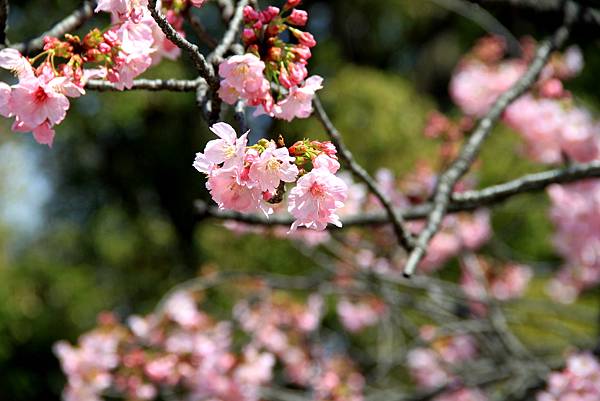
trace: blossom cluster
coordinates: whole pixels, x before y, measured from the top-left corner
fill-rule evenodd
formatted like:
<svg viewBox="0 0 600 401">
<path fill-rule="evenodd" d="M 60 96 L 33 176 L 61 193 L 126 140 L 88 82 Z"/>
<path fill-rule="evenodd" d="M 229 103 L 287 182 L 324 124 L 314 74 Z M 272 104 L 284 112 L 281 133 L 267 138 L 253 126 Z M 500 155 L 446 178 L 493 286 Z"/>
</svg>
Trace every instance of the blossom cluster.
<svg viewBox="0 0 600 401">
<path fill-rule="evenodd" d="M 478 390 L 461 387 L 456 376 L 453 372 L 454 368 L 477 357 L 478 351 L 475 339 L 471 336 L 466 334 L 442 335 L 435 326 L 423 326 L 419 332 L 424 345 L 410 350 L 407 355 L 407 363 L 411 376 L 419 388 L 430 390 L 434 390 L 452 383 L 454 388 L 443 392 L 434 399 L 438 401 L 454 401 L 463 400 L 484 401 L 488 398 Z"/>
<path fill-rule="evenodd" d="M 433 239 L 429 246 L 427 255 L 418 267 L 422 272 L 432 272 L 438 270 L 450 259 L 464 252 L 477 250 L 488 241 L 491 235 L 489 212 L 483 209 L 472 213 L 460 213 L 449 215 L 444 218 L 440 232 Z M 397 247 L 389 227 L 373 228 L 367 241 L 356 233 L 347 236 L 348 246 L 343 255 L 344 265 L 357 266 L 361 269 L 368 270 L 384 275 L 399 275 L 406 260 L 406 253 Z M 414 172 L 399 180 L 388 169 L 380 169 L 375 175 L 376 182 L 396 208 L 400 209 L 418 205 L 428 200 L 435 186 L 436 174 L 428 164 L 420 163 Z M 336 213 L 342 221 L 346 217 L 383 211 L 380 200 L 369 194 L 365 184 L 353 182 L 351 175 L 341 172 L 338 177 L 345 183 L 347 195 L 343 205 Z M 279 228 L 254 227 L 239 222 L 227 221 L 225 226 L 238 234 L 250 234 L 273 235 L 277 237 L 299 240 L 310 247 L 327 243 L 330 237 L 327 233 L 308 230 L 298 230 L 286 236 L 286 231 Z M 424 223 L 420 220 L 407 223 L 410 229 L 416 231 L 422 229 Z M 466 180 L 457 185 L 458 190 L 468 190 L 473 183 Z M 275 208 L 274 213 L 281 212 Z M 344 308 L 347 312 L 352 309 Z"/>
<path fill-rule="evenodd" d="M 233 309 L 234 318 L 247 336 L 242 345 L 233 342 L 235 331 L 234 321 L 218 320 L 198 307 L 202 294 L 188 291 L 176 291 L 167 298 L 159 311 L 146 316 L 130 316 L 127 325 L 119 324 L 113 315 L 106 313 L 100 316 L 98 327 L 82 336 L 76 346 L 63 342 L 56 343 L 55 350 L 69 381 L 64 393 L 64 399 L 68 401 L 86 401 L 101 400 L 103 395 L 119 396 L 126 399 L 145 400 L 161 399 L 175 391 L 188 399 L 259 401 L 261 386 L 274 384 L 277 368 L 281 366 L 285 378 L 281 384 L 290 383 L 311 390 L 315 401 L 361 401 L 364 380 L 347 357 L 324 352 L 320 345 L 310 341 L 311 335 L 320 325 L 323 301 L 317 296 L 310 296 L 305 304 L 294 300 L 284 293 L 267 291 L 258 300 L 238 302 Z"/>
<path fill-rule="evenodd" d="M 564 88 L 563 81 L 574 76 L 582 69 L 583 61 L 579 50 L 573 47 L 566 50 L 564 54 L 555 54 L 542 72 L 540 78 L 531 91 L 522 96 L 506 109 L 502 120 L 522 136 L 525 146 L 525 154 L 533 160 L 542 163 L 560 163 L 565 161 L 587 162 L 600 159 L 600 121 L 596 120 L 586 108 L 576 103 L 569 91 Z M 552 186 L 547 190 L 552 204 L 550 214 L 557 229 L 554 240 L 558 252 L 564 257 L 565 265 L 549 286 L 550 293 L 554 298 L 566 302 L 573 301 L 582 290 L 600 283 L 600 209 L 598 205 L 600 197 L 600 180 L 588 180 L 581 183 Z M 466 113 L 473 116 L 482 116 L 494 100 L 523 74 L 532 54 L 532 42 L 526 40 L 522 58 L 503 59 L 504 49 L 503 42 L 497 38 L 485 38 L 460 63 L 450 84 L 450 92 L 455 102 Z"/>
<path fill-rule="evenodd" d="M 520 298 L 524 293 L 533 274 L 532 270 L 529 266 L 513 263 L 504 264 L 496 263 L 492 260 L 483 256 L 467 255 L 467 257 L 461 258 L 461 273 L 460 284 L 465 294 L 471 302 L 471 310 L 479 315 L 483 315 L 486 311 L 485 300 L 489 297 L 501 301 L 507 301 L 513 299 Z"/>
<path fill-rule="evenodd" d="M 0 67 L 12 72 L 19 81 L 12 86 L 0 81 L 0 115 L 15 118 L 12 130 L 16 132 L 32 132 L 37 142 L 51 146 L 55 135 L 54 126 L 63 121 L 70 106 L 69 99 L 85 95 L 84 86 L 90 78 L 103 78 L 111 82 L 120 90 L 133 87 L 133 80 L 153 64 L 158 63 L 163 57 L 174 59 L 179 56 L 180 49 L 168 40 L 151 16 L 145 0 L 102 0 L 97 3 L 96 12 L 104 11 L 112 14 L 112 24 L 105 30 L 93 29 L 82 38 L 76 35 L 66 34 L 63 40 L 55 37 L 45 37 L 43 50 L 33 58 L 25 57 L 15 50 L 8 48 L 0 51 Z M 185 2 L 165 1 L 167 16 L 171 24 L 181 32 L 183 21 L 182 10 L 189 5 Z"/>
<path fill-rule="evenodd" d="M 307 24 L 308 12 L 294 8 L 302 2 L 297 0 L 288 0 L 282 9 L 270 6 L 261 12 L 248 5 L 244 9 L 244 28 L 242 38 L 245 48 L 245 54 L 232 56 L 222 62 L 219 67 L 219 74 L 222 78 L 219 94 L 222 100 L 229 104 L 233 104 L 242 98 L 249 105 L 258 107 L 257 114 L 265 113 L 273 117 L 290 121 L 295 118 L 308 118 L 312 112 L 312 100 L 317 90 L 322 88 L 322 78 L 316 75 L 308 77 L 307 62 L 311 55 L 311 48 L 317 44 L 311 33 L 299 29 Z M 283 38 L 285 33 L 297 43 L 288 43 Z"/>
<path fill-rule="evenodd" d="M 248 146 L 247 132 L 238 138 L 236 132 L 230 125 L 221 122 L 213 125 L 210 129 L 220 138 L 208 142 L 203 153 L 197 153 L 193 166 L 208 177 L 206 185 L 213 199 L 221 209 L 245 213 L 261 211 L 267 216 L 273 213 L 273 205 L 282 202 L 286 183 L 295 183 L 287 198 L 288 210 L 295 219 L 289 231 L 294 231 L 300 226 L 317 230 L 324 230 L 329 222 L 337 226 L 343 225 L 335 212 L 344 206 L 347 195 L 347 187 L 344 181 L 334 174 L 341 168 L 336 155 L 337 151 L 331 142 L 301 141 L 293 145 L 288 149 L 280 138 L 277 143 L 263 139 L 254 145 Z"/>
<path fill-rule="evenodd" d="M 566 361 L 566 366 L 563 371 L 550 373 L 547 379 L 547 388 L 537 394 L 537 401 L 568 401 L 573 400 L 590 401 L 600 399 L 600 363 L 597 358 L 590 353 L 576 353 L 569 356 Z"/>
</svg>

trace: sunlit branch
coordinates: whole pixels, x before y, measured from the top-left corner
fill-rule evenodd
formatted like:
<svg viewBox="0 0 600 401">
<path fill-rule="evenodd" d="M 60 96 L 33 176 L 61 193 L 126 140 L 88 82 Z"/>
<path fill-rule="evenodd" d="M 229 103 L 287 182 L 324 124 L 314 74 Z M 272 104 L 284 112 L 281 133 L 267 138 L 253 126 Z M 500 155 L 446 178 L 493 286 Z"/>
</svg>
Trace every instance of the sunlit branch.
<svg viewBox="0 0 600 401">
<path fill-rule="evenodd" d="M 317 116 L 326 130 L 333 143 L 336 147 L 341 160 L 344 161 L 355 176 L 366 184 L 368 188 L 379 200 L 383 206 L 394 229 L 396 235 L 401 246 L 408 250 L 412 249 L 414 241 L 412 235 L 405 225 L 403 216 L 396 211 L 393 206 L 390 199 L 383 193 L 374 180 L 368 173 L 354 158 L 350 150 L 346 147 L 341 134 L 333 124 L 329 118 L 318 97 L 316 95 L 313 101 Z"/>
<path fill-rule="evenodd" d="M 223 36 L 220 42 L 214 50 L 208 57 L 209 62 L 216 63 L 220 62 L 225 54 L 230 48 L 234 42 L 241 25 L 243 16 L 243 10 L 246 5 L 248 5 L 248 0 L 240 0 L 236 6 L 233 16 L 229 22 L 229 25 L 227 30 Z"/>
<path fill-rule="evenodd" d="M 17 49 L 22 53 L 27 54 L 41 50 L 44 45 L 44 38 L 47 36 L 56 37 L 60 37 L 67 33 L 75 30 L 84 24 L 87 20 L 93 16 L 96 0 L 84 0 L 81 6 L 48 30 L 44 32 L 37 37 L 22 43 L 11 44 L 10 47 Z"/>
<path fill-rule="evenodd" d="M 447 208 L 447 213 L 452 213 L 475 210 L 475 209 L 499 203 L 520 194 L 538 192 L 553 184 L 565 184 L 591 178 L 600 178 L 600 160 L 588 163 L 576 164 L 539 173 L 529 174 L 508 182 L 492 186 L 479 190 L 473 190 L 453 194 Z M 281 225 L 288 226 L 294 221 L 291 217 L 278 215 L 270 216 L 268 220 L 261 215 L 245 214 L 229 211 L 223 211 L 199 202 L 198 207 L 201 215 L 207 215 L 214 218 L 226 220 L 233 220 L 249 224 L 270 226 Z M 347 216 L 342 219 L 344 227 L 379 225 L 390 224 L 389 217 L 385 212 L 372 212 Z M 402 216 L 404 220 L 416 220 L 426 218 L 435 206 L 431 202 L 404 209 L 397 209 L 396 213 Z"/>
<path fill-rule="evenodd" d="M 186 80 L 168 79 L 164 80 L 160 79 L 138 79 L 133 81 L 133 85 L 130 89 L 124 88 L 125 91 L 139 90 L 156 91 L 187 92 L 195 92 L 200 86 L 205 87 L 206 83 L 202 78 L 194 80 Z M 120 91 L 113 83 L 101 80 L 89 80 L 85 86 L 85 89 L 103 92 L 104 91 Z"/>
<path fill-rule="evenodd" d="M 475 129 L 463 146 L 458 157 L 440 177 L 435 191 L 432 211 L 428 215 L 426 226 L 418 236 L 414 248 L 410 254 L 404 270 L 406 276 L 412 275 L 421 260 L 425 256 L 429 242 L 437 232 L 446 213 L 454 186 L 469 169 L 477 156 L 482 145 L 491 132 L 494 125 L 499 119 L 506 108 L 515 100 L 529 89 L 536 82 L 539 75 L 546 64 L 552 52 L 566 41 L 569 31 L 578 11 L 578 7 L 571 3 L 567 3 L 565 22 L 550 39 L 543 41 L 538 48 L 535 56 L 524 75 L 508 90 L 499 97 L 487 113 L 478 123 Z"/>
</svg>

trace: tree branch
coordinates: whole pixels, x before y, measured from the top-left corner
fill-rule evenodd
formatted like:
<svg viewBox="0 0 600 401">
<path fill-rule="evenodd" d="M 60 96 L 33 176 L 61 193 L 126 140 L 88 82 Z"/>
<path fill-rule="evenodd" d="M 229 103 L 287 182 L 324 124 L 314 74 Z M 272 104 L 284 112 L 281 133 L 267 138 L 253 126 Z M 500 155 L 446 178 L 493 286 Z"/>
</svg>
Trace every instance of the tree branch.
<svg viewBox="0 0 600 401">
<path fill-rule="evenodd" d="M 37 37 L 26 42 L 13 44 L 9 46 L 15 48 L 23 54 L 27 54 L 41 50 L 44 45 L 44 39 L 46 36 L 59 37 L 63 36 L 64 34 L 75 30 L 84 24 L 87 20 L 93 16 L 96 0 L 84 0 L 81 6 L 55 25 Z"/>
<path fill-rule="evenodd" d="M 246 5 L 248 5 L 248 0 L 240 0 L 235 9 L 233 16 L 229 22 L 228 28 L 218 45 L 208 57 L 209 62 L 216 64 L 220 63 L 225 53 L 230 49 L 233 44 L 242 22 L 243 14 L 243 10 Z"/>
<path fill-rule="evenodd" d="M 474 210 L 482 207 L 500 203 L 516 195 L 540 191 L 554 184 L 565 184 L 592 178 L 600 178 L 600 160 L 588 163 L 571 165 L 567 167 L 554 169 L 539 173 L 529 174 L 508 182 L 482 189 L 453 194 L 452 199 L 447 208 L 447 213 L 454 213 Z M 223 220 L 233 220 L 249 224 L 271 226 L 281 225 L 288 226 L 294 221 L 291 217 L 277 215 L 271 216 L 268 220 L 261 215 L 245 214 L 222 210 L 200 203 L 198 207 L 200 214 Z M 359 214 L 343 218 L 344 227 L 382 225 L 390 223 L 388 214 L 380 211 L 371 213 Z M 433 203 L 425 203 L 417 206 L 395 211 L 406 220 L 418 220 L 427 217 L 434 207 Z"/>
<path fill-rule="evenodd" d="M 125 91 L 137 90 L 160 91 L 185 92 L 195 92 L 199 86 L 206 86 L 205 80 L 200 78 L 195 80 L 185 80 L 169 79 L 165 80 L 157 79 L 153 80 L 147 79 L 140 79 L 134 80 L 133 86 Z M 112 82 L 100 80 L 89 80 L 84 88 L 91 90 L 103 92 L 106 91 L 119 91 Z"/>
<path fill-rule="evenodd" d="M 211 101 L 211 111 L 208 119 L 210 124 L 215 122 L 219 119 L 221 104 L 217 93 L 220 84 L 212 66 L 205 58 L 199 50 L 198 46 L 188 41 L 179 34 L 161 13 L 157 4 L 157 0 L 148 0 L 148 8 L 152 16 L 168 39 L 180 48 L 188 53 L 192 60 L 201 77 L 205 79 L 212 92 Z"/>
<path fill-rule="evenodd" d="M 210 35 L 200 20 L 197 16 L 192 14 L 188 9 L 187 11 L 187 18 L 190 25 L 196 35 L 203 42 L 211 49 L 214 49 L 218 44 L 217 40 Z"/>
<path fill-rule="evenodd" d="M 148 8 L 152 16 L 168 39 L 180 48 L 188 53 L 201 76 L 209 83 L 214 82 L 214 71 L 211 65 L 206 60 L 199 50 L 198 46 L 188 41 L 180 35 L 160 12 L 157 6 L 157 0 L 148 0 Z"/>
<path fill-rule="evenodd" d="M 469 2 L 465 0 L 429 0 L 456 13 L 474 22 L 489 33 L 503 37 L 506 41 L 508 53 L 514 57 L 520 56 L 521 52 L 521 46 L 519 42 L 511 32 L 503 25 L 489 12 L 477 4 Z"/>
<path fill-rule="evenodd" d="M 354 158 L 352 154 L 345 145 L 341 134 L 333 124 L 326 113 L 318 97 L 316 95 L 313 102 L 319 119 L 326 130 L 331 140 L 338 150 L 338 154 L 355 176 L 366 184 L 369 190 L 378 198 L 387 214 L 399 242 L 401 246 L 408 250 L 412 250 L 414 241 L 412 235 L 406 227 L 403 217 L 394 208 L 390 200 L 379 188 L 372 177 L 368 173 Z"/>
<path fill-rule="evenodd" d="M 541 43 L 532 62 L 523 76 L 508 90 L 499 97 L 487 113 L 479 122 L 474 131 L 463 146 L 458 157 L 440 177 L 434 195 L 433 208 L 428 217 L 426 225 L 417 238 L 415 246 L 411 252 L 403 272 L 407 277 L 411 276 L 426 253 L 427 247 L 430 241 L 437 232 L 446 213 L 453 189 L 458 180 L 466 173 L 476 158 L 483 143 L 491 132 L 494 125 L 499 119 L 506 108 L 515 100 L 528 90 L 536 82 L 539 75 L 546 64 L 553 50 L 562 45 L 568 36 L 569 30 L 578 12 L 578 7 L 567 2 L 565 22 L 555 33 L 551 38 Z"/>
</svg>

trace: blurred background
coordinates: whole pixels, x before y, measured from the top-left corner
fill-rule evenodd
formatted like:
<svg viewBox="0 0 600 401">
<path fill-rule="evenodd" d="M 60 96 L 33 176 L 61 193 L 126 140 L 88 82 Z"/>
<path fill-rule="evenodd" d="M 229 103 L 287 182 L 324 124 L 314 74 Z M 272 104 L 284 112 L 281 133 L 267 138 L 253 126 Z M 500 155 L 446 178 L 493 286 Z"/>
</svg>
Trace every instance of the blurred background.
<svg viewBox="0 0 600 401">
<path fill-rule="evenodd" d="M 58 400 L 65 381 L 51 347 L 59 339 L 75 340 L 78 335 L 94 326 L 97 313 L 111 309 L 119 315 L 148 312 L 170 287 L 192 277 L 208 265 L 289 274 L 312 268 L 286 241 L 264 240 L 261 236 L 237 238 L 212 220 L 200 220 L 194 208 L 195 199 L 209 200 L 203 177 L 191 167 L 194 156 L 211 137 L 190 93 L 90 93 L 73 101 L 66 119 L 58 128 L 54 148 L 37 145 L 31 136 L 12 133 L 5 118 L 0 123 L 0 400 Z M 457 115 L 446 92 L 449 79 L 458 59 L 487 31 L 478 22 L 464 16 L 469 14 L 461 1 L 437 0 L 334 0 L 304 2 L 310 16 L 309 29 L 319 41 L 309 68 L 327 79 L 321 97 L 352 151 L 371 172 L 385 166 L 399 176 L 409 173 L 417 160 L 435 155 L 435 144 L 421 135 L 427 114 L 434 109 Z M 486 250 L 536 267 L 538 275 L 530 291 L 543 293 L 544 278 L 561 264 L 551 245 L 552 226 L 547 216 L 545 194 L 522 196 L 494 209 L 493 222 L 495 236 Z M 11 2 L 8 37 L 13 43 L 38 35 L 80 4 L 75 0 L 20 0 Z M 482 156 L 479 183 L 491 184 L 541 169 L 518 156 L 519 136 L 500 126 Z M 498 2 L 486 8 L 517 38 L 527 34 L 539 39 L 556 28 L 561 15 L 511 7 Z M 578 99 L 596 112 L 600 105 L 600 82 L 594 74 L 600 69 L 599 43 L 587 27 L 574 34 L 583 51 L 586 67 L 582 75 L 568 85 Z M 289 143 L 295 138 L 325 138 L 319 125 L 312 120 L 289 123 L 259 119 L 249 121 L 256 137 L 285 133 Z M 165 62 L 149 71 L 144 77 L 193 78 L 195 73 L 185 55 L 179 62 Z M 215 6 L 209 3 L 198 14 L 215 37 L 224 30 Z M 97 15 L 87 26 L 105 26 L 110 21 Z M 595 294 L 586 294 L 579 303 L 593 303 Z"/>
</svg>

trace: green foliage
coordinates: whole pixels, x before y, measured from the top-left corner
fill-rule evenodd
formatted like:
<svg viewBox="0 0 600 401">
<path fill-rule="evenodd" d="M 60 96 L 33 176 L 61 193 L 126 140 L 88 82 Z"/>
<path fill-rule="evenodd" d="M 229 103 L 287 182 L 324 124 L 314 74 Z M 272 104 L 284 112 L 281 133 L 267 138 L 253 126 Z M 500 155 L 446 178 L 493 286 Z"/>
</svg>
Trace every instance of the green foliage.
<svg viewBox="0 0 600 401">
<path fill-rule="evenodd" d="M 383 72 L 366 67 L 348 66 L 337 72 L 327 83 L 321 94 L 322 101 L 330 116 L 342 134 L 347 145 L 362 165 L 372 172 L 384 167 L 390 169 L 400 176 L 412 170 L 417 160 L 431 158 L 436 148 L 435 143 L 424 138 L 422 134 L 427 113 L 433 109 L 433 105 L 426 95 L 418 93 L 409 81 L 395 74 Z M 316 119 L 294 122 L 288 127 L 277 128 L 297 135 L 296 139 L 320 135 L 320 138 L 325 139 L 322 127 Z"/>
</svg>

